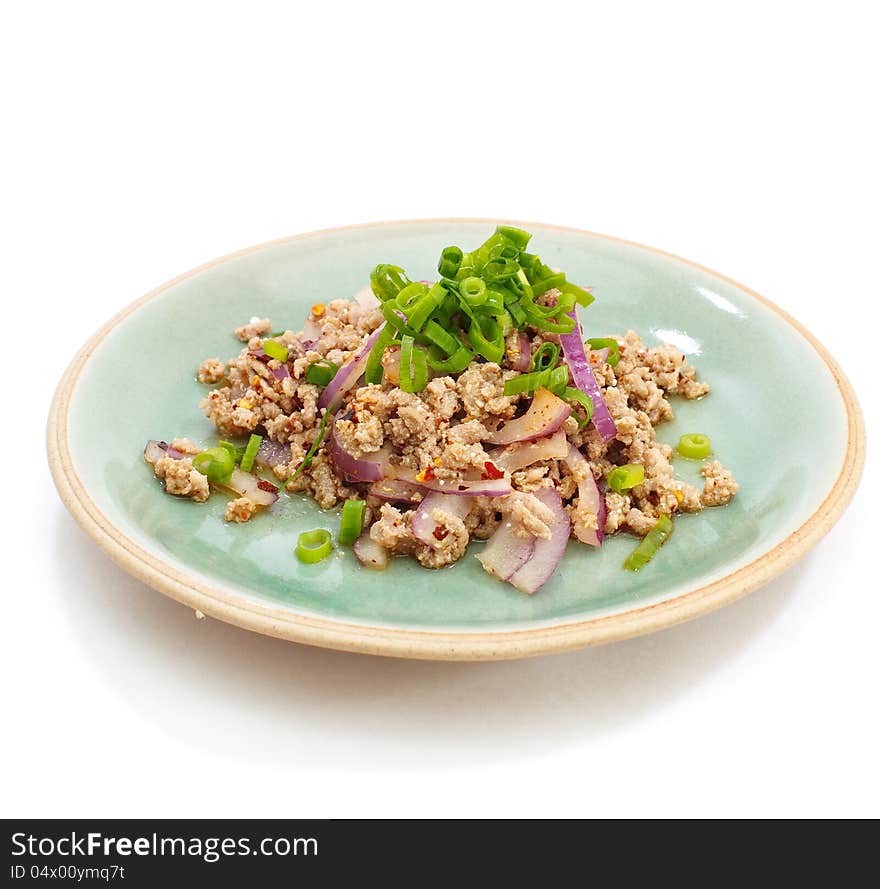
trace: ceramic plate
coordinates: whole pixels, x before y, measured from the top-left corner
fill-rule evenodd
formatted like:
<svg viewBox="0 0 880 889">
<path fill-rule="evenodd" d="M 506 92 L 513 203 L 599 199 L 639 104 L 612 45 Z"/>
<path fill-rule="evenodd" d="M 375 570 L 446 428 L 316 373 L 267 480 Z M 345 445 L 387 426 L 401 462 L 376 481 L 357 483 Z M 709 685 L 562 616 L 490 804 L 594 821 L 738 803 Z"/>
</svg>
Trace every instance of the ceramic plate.
<svg viewBox="0 0 880 889">
<path fill-rule="evenodd" d="M 226 525 L 222 495 L 200 505 L 166 496 L 141 457 L 146 439 L 185 436 L 204 443 L 216 439 L 215 431 L 196 406 L 206 389 L 193 379 L 203 357 L 231 358 L 241 347 L 230 332 L 253 315 L 269 316 L 275 327 L 299 329 L 311 303 L 355 294 L 379 260 L 404 266 L 414 278 L 430 278 L 443 245 L 481 243 L 495 224 L 485 220 L 433 220 L 376 224 L 312 233 L 244 250 L 183 275 L 136 302 L 104 326 L 78 353 L 57 390 L 48 426 L 48 451 L 55 482 L 67 507 L 91 537 L 124 568 L 158 590 L 205 614 L 262 633 L 316 645 L 376 654 L 441 659 L 491 659 L 532 655 L 620 639 L 674 624 L 731 602 L 782 572 L 821 538 L 845 509 L 857 485 L 864 456 L 864 430 L 856 399 L 840 368 L 816 339 L 772 303 L 728 278 L 674 256 L 602 235 L 532 223 L 517 223 L 533 232 L 533 249 L 577 281 L 591 286 L 598 299 L 581 317 L 588 335 L 601 336 L 633 328 L 651 345 L 667 340 L 684 351 L 713 389 L 701 402 L 674 401 L 676 420 L 658 426 L 658 439 L 674 444 L 684 431 L 709 433 L 717 456 L 736 476 L 741 490 L 730 506 L 676 519 L 675 532 L 656 560 L 635 576 L 620 567 L 635 541 L 628 535 L 614 537 L 600 550 L 572 544 L 552 579 L 532 598 L 488 577 L 470 551 L 458 564 L 434 573 L 403 557 L 381 574 L 361 567 L 348 549 L 312 567 L 298 562 L 293 551 L 299 531 L 317 527 L 337 528 L 338 517 L 300 496 L 283 496 L 275 508 L 245 525 Z M 678 477 L 697 482 L 699 464 L 677 460 Z"/>
</svg>

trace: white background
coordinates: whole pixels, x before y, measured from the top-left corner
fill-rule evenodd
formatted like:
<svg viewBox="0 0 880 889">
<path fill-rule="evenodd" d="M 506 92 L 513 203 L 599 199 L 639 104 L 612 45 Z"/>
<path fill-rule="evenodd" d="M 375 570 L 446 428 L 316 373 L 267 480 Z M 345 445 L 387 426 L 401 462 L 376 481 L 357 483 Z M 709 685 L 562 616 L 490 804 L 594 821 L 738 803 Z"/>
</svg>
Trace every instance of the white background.
<svg viewBox="0 0 880 889">
<path fill-rule="evenodd" d="M 880 632 L 876 498 L 878 223 L 877 50 L 867 4 L 739 4 L 389 3 L 30 3 L 7 7 L 0 32 L 2 103 L 3 439 L 8 470 L 3 504 L 2 815 L 374 816 L 875 815 L 878 809 L 878 655 Z M 541 220 L 616 234 L 688 256 L 745 282 L 794 314 L 828 344 L 856 385 L 868 420 L 868 464 L 861 489 L 847 514 L 819 546 L 784 577 L 732 607 L 681 627 L 614 646 L 520 662 L 469 665 L 400 662 L 308 649 L 203 620 L 127 576 L 94 547 L 60 505 L 46 468 L 43 434 L 51 392 L 77 347 L 109 316 L 165 279 L 230 250 L 288 234 L 365 220 L 469 214 Z M 773 442 L 767 441 L 767 475 L 773 473 Z"/>
</svg>

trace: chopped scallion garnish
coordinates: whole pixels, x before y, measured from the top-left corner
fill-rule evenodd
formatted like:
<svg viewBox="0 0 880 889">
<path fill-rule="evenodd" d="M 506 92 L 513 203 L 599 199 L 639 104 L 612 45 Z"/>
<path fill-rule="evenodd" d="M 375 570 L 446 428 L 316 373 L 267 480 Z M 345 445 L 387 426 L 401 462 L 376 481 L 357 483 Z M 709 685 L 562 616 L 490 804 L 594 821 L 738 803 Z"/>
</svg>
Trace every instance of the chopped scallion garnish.
<svg viewBox="0 0 880 889">
<path fill-rule="evenodd" d="M 624 567 L 631 571 L 638 571 L 652 559 L 671 534 L 673 525 L 671 518 L 664 513 L 658 519 L 656 523 L 624 562 Z"/>
<path fill-rule="evenodd" d="M 262 436 L 257 434 L 251 434 L 240 463 L 242 471 L 250 472 L 252 470 L 256 456 L 262 442 Z"/>
<path fill-rule="evenodd" d="M 339 368 L 335 363 L 325 358 L 319 361 L 314 363 L 307 368 L 305 377 L 307 382 L 325 388 L 334 378 Z"/>
<path fill-rule="evenodd" d="M 207 477 L 210 482 L 223 483 L 229 479 L 234 469 L 234 459 L 228 449 L 219 446 L 206 449 L 193 457 L 192 462 L 194 468 Z"/>
<path fill-rule="evenodd" d="M 682 456 L 692 459 L 704 459 L 711 455 L 711 440 L 707 435 L 698 433 L 684 434 L 678 441 L 677 450 Z"/>
<path fill-rule="evenodd" d="M 387 324 L 382 330 L 372 348 L 365 364 L 365 381 L 369 384 L 381 384 L 384 373 L 384 368 L 382 364 L 382 360 L 385 351 L 395 340 L 396 330 Z"/>
<path fill-rule="evenodd" d="M 616 493 L 622 493 L 643 483 L 645 478 L 645 472 L 643 464 L 625 464 L 614 468 L 606 477 L 609 488 Z"/>
<path fill-rule="evenodd" d="M 574 387 L 566 387 L 563 394 L 564 399 L 568 401 L 573 401 L 582 407 L 585 413 L 585 417 L 581 418 L 577 413 L 573 414 L 578 424 L 578 428 L 580 429 L 587 425 L 592 418 L 594 411 L 594 403 L 591 397 L 579 389 Z"/>
<path fill-rule="evenodd" d="M 445 278 L 454 278 L 458 271 L 461 265 L 463 257 L 463 251 L 457 246 L 445 247 L 442 252 L 440 260 L 438 264 L 438 271 L 441 276 Z"/>
<path fill-rule="evenodd" d="M 268 339 L 263 342 L 263 352 L 269 357 L 277 360 L 283 363 L 287 361 L 289 353 L 287 348 L 281 344 L 271 339 Z"/>
<path fill-rule="evenodd" d="M 241 462 L 240 461 L 245 449 L 237 446 L 233 443 L 225 440 L 220 440 L 217 446 L 227 450 L 235 463 Z"/>
<path fill-rule="evenodd" d="M 319 562 L 328 556 L 332 550 L 332 541 L 330 532 L 325 529 L 316 529 L 309 531 L 302 532 L 299 536 L 296 548 L 296 556 L 304 563 L 313 564 Z"/>
<path fill-rule="evenodd" d="M 428 378 L 427 356 L 424 350 L 415 347 L 414 339 L 410 336 L 404 335 L 401 341 L 401 350 L 399 376 L 399 386 L 404 392 L 413 393 L 422 391 L 427 384 Z"/>
<path fill-rule="evenodd" d="M 338 541 L 341 545 L 352 545 L 360 535 L 363 529 L 365 510 L 365 500 L 352 498 L 346 500 L 342 508 Z"/>
</svg>

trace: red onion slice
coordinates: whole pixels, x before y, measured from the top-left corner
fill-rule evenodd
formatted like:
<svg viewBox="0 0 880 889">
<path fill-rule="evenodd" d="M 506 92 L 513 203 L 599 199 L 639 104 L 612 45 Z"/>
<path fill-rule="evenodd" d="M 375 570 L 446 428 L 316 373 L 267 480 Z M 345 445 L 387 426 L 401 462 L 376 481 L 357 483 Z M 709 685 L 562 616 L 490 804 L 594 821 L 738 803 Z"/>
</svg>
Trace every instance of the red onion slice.
<svg viewBox="0 0 880 889">
<path fill-rule="evenodd" d="M 535 540 L 534 536 L 520 537 L 514 532 L 512 523 L 506 519 L 499 526 L 476 557 L 488 573 L 506 582 L 531 558 L 534 548 Z"/>
<path fill-rule="evenodd" d="M 264 437 L 256 454 L 255 461 L 257 465 L 273 468 L 278 465 L 291 461 L 291 452 L 290 445 L 271 441 L 268 437 Z"/>
<path fill-rule="evenodd" d="M 384 327 L 384 322 L 368 337 L 365 343 L 355 356 L 339 369 L 334 377 L 322 393 L 318 403 L 320 408 L 326 408 L 331 411 L 336 409 L 342 401 L 346 393 L 353 388 L 363 373 L 365 364 L 371 350 Z"/>
<path fill-rule="evenodd" d="M 276 380 L 282 380 L 290 377 L 290 372 L 285 364 L 281 364 L 278 368 L 271 369 L 271 371 Z"/>
<path fill-rule="evenodd" d="M 389 460 L 390 454 L 385 447 L 361 457 L 355 457 L 344 448 L 336 432 L 335 422 L 327 448 L 329 456 L 338 469 L 352 481 L 359 482 L 377 482 L 390 474 Z"/>
<path fill-rule="evenodd" d="M 217 482 L 216 487 L 233 493 L 240 497 L 246 497 L 258 506 L 270 506 L 278 500 L 278 487 L 269 482 L 241 469 L 236 466 L 228 482 L 221 484 Z"/>
<path fill-rule="evenodd" d="M 302 345 L 305 350 L 313 350 L 322 334 L 322 328 L 315 320 L 310 318 L 306 321 L 300 336 L 300 340 Z"/>
<path fill-rule="evenodd" d="M 564 510 L 561 498 L 555 488 L 544 487 L 533 494 L 554 512 L 554 521 L 551 527 L 551 538 L 547 540 L 534 537 L 534 545 L 531 557 L 514 573 L 508 578 L 509 582 L 520 591 L 532 595 L 552 576 L 564 553 L 569 540 L 571 524 L 568 515 Z"/>
<path fill-rule="evenodd" d="M 595 482 L 589 463 L 582 453 L 572 444 L 564 462 L 578 481 L 578 507 L 573 524 L 575 535 L 581 542 L 594 546 L 601 546 L 604 538 L 606 515 L 605 501 Z M 596 528 L 591 527 L 590 517 L 595 516 Z M 580 513 L 587 513 L 583 517 Z"/>
<path fill-rule="evenodd" d="M 487 439 L 490 444 L 505 445 L 520 441 L 527 441 L 547 436 L 557 431 L 572 412 L 571 406 L 541 386 L 536 390 L 530 406 L 524 415 L 507 422 Z"/>
<path fill-rule="evenodd" d="M 531 344 L 528 336 L 524 333 L 520 332 L 518 335 L 518 345 L 519 353 L 516 359 L 512 364 L 513 369 L 522 372 L 527 372 L 531 364 Z"/>
<path fill-rule="evenodd" d="M 413 503 L 418 502 L 423 495 L 418 487 L 394 478 L 386 478 L 373 483 L 369 489 L 369 494 L 379 499 L 391 502 L 402 502 Z"/>
<path fill-rule="evenodd" d="M 353 547 L 356 556 L 361 564 L 368 568 L 376 570 L 383 570 L 387 567 L 389 559 L 388 551 L 370 537 L 369 530 L 365 530 L 356 540 Z"/>
<path fill-rule="evenodd" d="M 167 456 L 167 451 L 168 445 L 165 441 L 149 440 L 146 445 L 144 452 L 144 460 L 152 466 L 159 460 Z"/>
<path fill-rule="evenodd" d="M 503 448 L 494 449 L 489 452 L 490 459 L 497 468 L 511 473 L 528 466 L 540 460 L 553 459 L 562 459 L 568 454 L 569 446 L 564 430 L 559 429 L 550 436 L 526 442 L 518 442 Z"/>
<path fill-rule="evenodd" d="M 604 442 L 612 440 L 617 434 L 616 425 L 608 410 L 586 355 L 581 328 L 575 308 L 566 314 L 574 320 L 574 328 L 572 332 L 559 335 L 560 342 L 575 385 L 592 398 L 594 409 L 592 422 Z"/>
<path fill-rule="evenodd" d="M 434 513 L 438 510 L 454 515 L 463 520 L 470 511 L 472 503 L 466 499 L 436 492 L 432 492 L 426 496 L 413 515 L 411 528 L 415 537 L 433 549 L 437 549 L 446 535 L 442 533 L 442 529 L 434 517 Z"/>
<path fill-rule="evenodd" d="M 158 460 L 164 457 L 168 457 L 178 460 L 193 456 L 178 450 L 167 443 L 163 441 L 149 440 L 144 451 L 145 460 L 152 465 Z"/>
<path fill-rule="evenodd" d="M 436 479 L 426 478 L 424 474 L 402 469 L 398 467 L 388 467 L 394 478 L 412 485 L 440 493 L 458 496 L 486 496 L 493 497 L 509 495 L 512 491 L 509 479 L 505 477 L 498 479 L 469 478 L 457 479 Z"/>
</svg>

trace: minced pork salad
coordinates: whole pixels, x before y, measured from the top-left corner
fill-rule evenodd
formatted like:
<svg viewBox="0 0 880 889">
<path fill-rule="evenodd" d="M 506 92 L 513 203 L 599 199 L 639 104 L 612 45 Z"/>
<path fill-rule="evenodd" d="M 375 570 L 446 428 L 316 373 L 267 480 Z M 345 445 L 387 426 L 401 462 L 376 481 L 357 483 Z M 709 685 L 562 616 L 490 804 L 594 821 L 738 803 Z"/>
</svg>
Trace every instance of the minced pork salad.
<svg viewBox="0 0 880 889">
<path fill-rule="evenodd" d="M 144 456 L 169 494 L 205 502 L 213 489 L 231 495 L 224 518 L 244 523 L 285 495 L 309 494 L 324 511 L 341 505 L 336 545 L 352 546 L 362 565 L 383 570 L 392 555 L 410 555 L 426 568 L 440 568 L 462 559 L 472 538 L 485 542 L 474 553 L 488 573 L 531 595 L 551 577 L 568 544 L 601 548 L 605 534 L 626 531 L 642 539 L 624 564 L 630 571 L 642 568 L 671 534 L 673 515 L 728 503 L 738 489 L 732 474 L 711 457 L 711 442 L 705 434 L 682 435 L 677 451 L 686 458 L 701 460 L 702 490 L 675 478 L 672 447 L 655 440 L 655 425 L 673 417 L 670 394 L 696 400 L 710 391 L 680 351 L 667 344 L 648 349 L 634 332 L 585 340 L 576 312 L 593 302 L 593 296 L 527 250 L 530 234 L 515 227 L 498 226 L 492 237 L 470 253 L 452 245 L 441 252 L 437 281 L 411 281 L 400 267 L 381 263 L 371 272 L 371 286 L 353 299 L 314 304 L 302 331 L 274 330 L 269 319 L 254 318 L 234 332 L 246 346 L 226 364 L 212 357 L 198 367 L 198 381 L 212 387 L 199 404 L 223 438 L 205 449 L 186 439 L 148 442 Z M 319 562 L 334 549 L 333 535 L 323 528 L 301 534 L 295 552 L 305 562 Z"/>
</svg>

